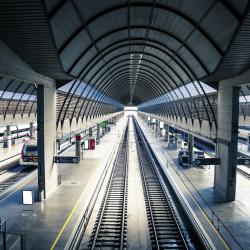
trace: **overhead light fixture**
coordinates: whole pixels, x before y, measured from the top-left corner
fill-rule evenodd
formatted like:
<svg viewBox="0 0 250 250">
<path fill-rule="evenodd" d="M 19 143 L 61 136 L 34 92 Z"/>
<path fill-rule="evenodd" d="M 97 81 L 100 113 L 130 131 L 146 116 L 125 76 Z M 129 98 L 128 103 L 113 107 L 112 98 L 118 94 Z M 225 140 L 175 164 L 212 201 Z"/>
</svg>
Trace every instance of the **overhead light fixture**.
<svg viewBox="0 0 250 250">
<path fill-rule="evenodd" d="M 135 88 L 139 71 L 140 66 L 142 57 L 142 54 L 140 53 L 132 53 L 129 55 L 130 63 L 130 102 L 128 102 L 132 105 L 133 104 L 133 100 Z"/>
</svg>

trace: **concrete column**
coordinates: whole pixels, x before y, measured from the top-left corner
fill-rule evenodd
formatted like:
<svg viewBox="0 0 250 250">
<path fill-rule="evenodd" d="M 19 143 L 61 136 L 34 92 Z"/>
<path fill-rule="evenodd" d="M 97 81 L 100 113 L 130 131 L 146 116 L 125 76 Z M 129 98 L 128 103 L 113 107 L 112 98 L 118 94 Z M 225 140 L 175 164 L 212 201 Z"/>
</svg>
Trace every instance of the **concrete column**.
<svg viewBox="0 0 250 250">
<path fill-rule="evenodd" d="M 165 141 L 168 142 L 169 140 L 169 125 L 168 124 L 164 124 L 165 132 Z"/>
<path fill-rule="evenodd" d="M 218 100 L 218 120 L 217 143 L 217 153 L 220 160 L 220 166 L 215 167 L 215 190 L 219 191 L 224 196 L 227 201 L 235 201 L 236 177 L 237 158 L 238 136 L 238 131 L 239 109 L 239 87 L 234 87 L 229 85 L 227 80 L 219 83 Z"/>
<path fill-rule="evenodd" d="M 6 128 L 5 132 L 4 130 L 3 143 L 3 148 L 10 148 L 11 146 L 11 136 L 10 125 L 7 125 Z"/>
<path fill-rule="evenodd" d="M 34 139 L 34 122 L 30 122 L 30 130 L 29 128 L 30 135 L 30 139 Z"/>
<path fill-rule="evenodd" d="M 148 126 L 150 126 L 151 118 L 149 117 L 147 117 L 147 122 Z"/>
<path fill-rule="evenodd" d="M 57 186 L 58 175 L 58 171 L 57 164 L 53 164 L 53 158 L 56 154 L 56 90 L 55 85 L 50 87 L 38 85 L 37 90 L 37 121 L 38 129 L 37 127 L 38 135 L 38 188 L 39 200 L 46 199 L 49 195 Z"/>
<path fill-rule="evenodd" d="M 93 128 L 91 126 L 89 129 L 89 135 L 90 137 L 93 136 Z"/>
<path fill-rule="evenodd" d="M 190 164 L 192 164 L 193 160 L 193 154 L 194 140 L 194 136 L 190 134 L 188 134 L 188 145 L 189 159 Z"/>
<path fill-rule="evenodd" d="M 250 150 L 250 133 L 248 133 L 247 140 L 247 146 L 249 152 Z"/>
<path fill-rule="evenodd" d="M 159 121 L 157 120 L 156 119 L 155 126 L 155 130 L 154 130 L 156 137 L 158 136 L 159 128 L 158 129 L 159 125 Z"/>
<path fill-rule="evenodd" d="M 98 122 L 97 127 L 97 132 L 96 143 L 99 144 L 100 144 L 100 125 Z"/>
<path fill-rule="evenodd" d="M 79 158 L 79 162 L 81 158 L 81 135 L 79 132 L 77 135 L 76 133 L 75 140 L 75 156 L 78 156 Z"/>
</svg>

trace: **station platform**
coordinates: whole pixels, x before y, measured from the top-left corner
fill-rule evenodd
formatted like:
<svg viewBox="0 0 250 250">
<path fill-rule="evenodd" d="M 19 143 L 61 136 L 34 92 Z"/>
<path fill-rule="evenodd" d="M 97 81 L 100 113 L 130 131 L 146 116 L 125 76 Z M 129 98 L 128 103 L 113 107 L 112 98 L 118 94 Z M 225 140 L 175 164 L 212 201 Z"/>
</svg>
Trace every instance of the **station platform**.
<svg viewBox="0 0 250 250">
<path fill-rule="evenodd" d="M 249 236 L 250 226 L 250 196 L 248 195 L 250 192 L 250 180 L 239 174 L 237 174 L 237 179 L 236 200 L 233 202 L 224 202 L 222 196 L 214 191 L 214 166 L 182 168 L 178 166 L 178 150 L 174 150 L 166 148 L 166 142 L 164 142 L 160 136 L 156 137 L 156 133 L 139 117 L 137 119 L 147 138 L 153 148 L 157 151 L 163 162 L 167 162 L 173 166 L 174 166 L 178 174 L 177 175 L 173 174 L 172 177 L 179 181 L 180 185 L 183 185 L 188 188 L 189 192 L 206 212 L 210 213 L 208 206 L 212 208 L 212 209 L 224 224 L 230 233 L 229 234 L 220 223 L 222 235 L 233 245 L 232 249 L 241 249 L 232 238 L 230 232 L 237 241 L 238 241 L 243 249 L 250 249 L 250 240 Z M 226 245 L 224 249 L 228 249 Z M 214 223 L 216 228 L 217 223 Z"/>
<path fill-rule="evenodd" d="M 85 150 L 82 159 L 79 164 L 58 164 L 58 171 L 62 179 L 61 185 L 45 200 L 41 202 L 36 202 L 32 205 L 22 205 L 22 190 L 33 190 L 33 193 L 37 193 L 37 175 L 30 181 L 14 192 L 0 201 L 0 213 L 7 223 L 7 232 L 16 233 L 24 235 L 27 249 L 33 250 L 56 249 L 64 249 L 80 216 L 83 212 L 100 177 L 106 165 L 114 159 L 116 149 L 124 129 L 126 118 L 121 118 L 116 125 L 112 127 L 111 131 L 102 137 L 99 145 L 96 145 L 96 150 Z M 64 151 L 62 155 L 75 155 L 75 147 L 73 146 Z"/>
</svg>

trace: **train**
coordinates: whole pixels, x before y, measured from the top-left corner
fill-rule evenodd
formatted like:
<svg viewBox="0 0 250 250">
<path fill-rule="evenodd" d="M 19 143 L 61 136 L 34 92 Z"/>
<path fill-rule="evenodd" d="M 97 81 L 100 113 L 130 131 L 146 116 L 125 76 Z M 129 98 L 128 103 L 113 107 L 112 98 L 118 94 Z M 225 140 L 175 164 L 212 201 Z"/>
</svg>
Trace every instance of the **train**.
<svg viewBox="0 0 250 250">
<path fill-rule="evenodd" d="M 30 136 L 30 124 L 19 124 L 15 125 L 10 125 L 11 137 L 11 139 L 15 139 L 23 137 Z M 0 143 L 4 142 L 3 141 L 4 133 L 6 129 L 6 126 L 0 126 Z M 33 125 L 34 129 L 35 131 L 37 127 L 37 123 L 34 123 Z"/>
</svg>

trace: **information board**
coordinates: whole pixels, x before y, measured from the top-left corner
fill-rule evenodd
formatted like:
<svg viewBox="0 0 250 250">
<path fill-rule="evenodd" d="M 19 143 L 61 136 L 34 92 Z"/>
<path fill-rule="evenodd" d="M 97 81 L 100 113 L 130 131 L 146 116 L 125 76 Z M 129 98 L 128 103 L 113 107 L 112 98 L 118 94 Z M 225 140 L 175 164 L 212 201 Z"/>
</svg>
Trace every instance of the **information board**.
<svg viewBox="0 0 250 250">
<path fill-rule="evenodd" d="M 54 159 L 54 163 L 74 163 L 72 164 L 76 163 L 79 163 L 79 157 L 77 156 L 55 156 Z"/>
<path fill-rule="evenodd" d="M 237 161 L 237 165 L 245 165 L 249 166 L 250 164 L 250 158 L 238 158 Z"/>
<path fill-rule="evenodd" d="M 194 164 L 197 165 L 219 165 L 220 163 L 220 159 L 218 158 L 197 158 L 196 160 L 195 158 Z"/>
</svg>

